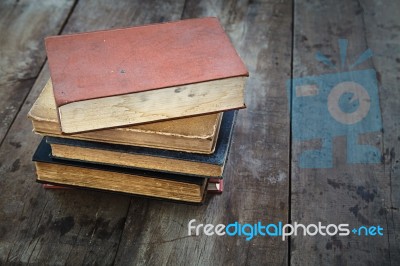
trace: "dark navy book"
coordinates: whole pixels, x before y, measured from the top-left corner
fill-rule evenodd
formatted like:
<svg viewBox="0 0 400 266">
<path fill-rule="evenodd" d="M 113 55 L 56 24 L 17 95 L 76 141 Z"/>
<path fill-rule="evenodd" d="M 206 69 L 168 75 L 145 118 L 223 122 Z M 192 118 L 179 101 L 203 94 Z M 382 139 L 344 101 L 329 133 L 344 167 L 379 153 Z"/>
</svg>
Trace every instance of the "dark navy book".
<svg viewBox="0 0 400 266">
<path fill-rule="evenodd" d="M 67 187 L 80 188 L 92 190 L 98 190 L 123 194 L 133 195 L 177 202 L 183 202 L 196 204 L 203 203 L 206 192 L 205 188 L 208 179 L 194 176 L 189 176 L 167 173 L 163 173 L 137 169 L 133 169 L 120 167 L 116 167 L 107 165 L 95 164 L 84 162 L 56 159 L 51 156 L 51 147 L 43 138 L 32 158 L 33 161 L 42 165 L 41 167 L 46 171 L 48 163 L 56 167 L 54 168 L 41 177 L 41 173 L 43 170 L 37 172 L 38 176 L 37 182 L 46 184 L 50 184 L 58 186 Z M 198 195 L 198 201 L 189 201 L 157 196 L 157 194 L 153 195 L 141 195 L 140 192 L 136 193 L 132 193 L 116 189 L 109 189 L 106 185 L 103 189 L 84 185 L 88 182 L 81 182 L 79 177 L 73 184 L 66 182 L 65 184 L 62 179 L 56 178 L 52 178 L 52 176 L 59 176 L 63 170 L 65 173 L 76 172 L 77 167 L 96 171 L 98 174 L 100 172 L 105 179 L 109 176 L 113 183 L 117 184 L 119 181 L 118 175 L 110 175 L 106 174 L 112 172 L 124 175 L 128 175 L 145 177 L 151 179 L 157 179 L 183 183 L 192 184 L 199 188 L 202 194 Z M 82 177 L 87 180 L 92 179 L 92 175 L 86 175 Z M 73 167 L 72 170 L 67 167 Z M 36 167 L 40 167 L 37 163 Z M 148 186 L 151 186 L 151 181 Z"/>
<path fill-rule="evenodd" d="M 193 176 L 189 176 L 157 172 L 138 169 L 130 168 L 119 167 L 106 165 L 89 163 L 87 162 L 77 161 L 63 160 L 55 158 L 51 154 L 51 149 L 50 145 L 46 142 L 45 138 L 43 138 L 32 158 L 33 162 L 39 162 L 78 167 L 113 172 L 128 174 L 144 176 L 170 180 L 177 181 L 181 181 L 189 183 L 202 184 L 204 180 L 204 178 Z"/>
<path fill-rule="evenodd" d="M 218 177 L 222 178 L 225 163 L 226 163 L 231 143 L 235 119 L 237 111 L 228 111 L 224 112 L 218 136 L 215 152 L 212 154 L 199 154 L 176 151 L 134 146 L 121 145 L 73 139 L 50 137 L 46 137 L 46 141 L 52 146 L 53 150 L 52 156 L 60 160 L 81 161 L 97 164 L 109 165 L 117 167 L 121 167 L 137 169 L 143 169 L 143 167 L 135 165 L 136 163 L 134 159 L 129 161 L 128 165 L 117 160 L 111 161 L 107 156 L 103 155 L 101 160 L 90 160 L 91 156 L 95 157 L 102 151 L 112 152 L 115 158 L 119 158 L 121 155 L 128 155 L 128 160 L 130 155 L 138 155 L 143 156 L 151 162 L 152 157 L 156 163 L 162 161 L 162 163 L 153 164 L 152 168 L 144 168 L 159 172 L 166 172 L 205 177 Z M 62 156 L 55 152 L 57 147 L 65 147 L 75 147 L 76 151 L 69 152 L 70 157 Z M 162 169 L 156 167 L 163 164 L 163 162 L 168 162 L 172 166 L 170 171 L 168 165 Z M 179 163 L 187 166 L 181 171 L 175 170 L 179 168 Z M 81 155 L 79 151 L 86 152 L 85 156 Z M 81 158 L 90 158 L 85 160 Z"/>
</svg>

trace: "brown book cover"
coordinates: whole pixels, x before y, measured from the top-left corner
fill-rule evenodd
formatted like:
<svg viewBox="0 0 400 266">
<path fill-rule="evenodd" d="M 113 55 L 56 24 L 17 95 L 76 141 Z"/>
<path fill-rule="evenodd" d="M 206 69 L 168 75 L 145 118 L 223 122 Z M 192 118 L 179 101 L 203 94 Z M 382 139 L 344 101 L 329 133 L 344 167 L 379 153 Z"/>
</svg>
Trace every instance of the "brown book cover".
<svg viewBox="0 0 400 266">
<path fill-rule="evenodd" d="M 33 160 L 36 167 L 37 181 L 42 183 L 62 186 L 92 189 L 156 198 L 195 203 L 202 203 L 206 192 L 207 179 L 199 177 L 164 173 L 135 169 L 129 169 L 117 167 L 98 165 L 82 162 L 75 162 L 64 160 L 58 160 L 51 157 L 51 148 L 43 139 L 33 156 Z"/>
<path fill-rule="evenodd" d="M 223 179 L 219 179 L 213 180 L 209 179 L 209 181 L 207 184 L 207 192 L 213 194 L 222 194 L 223 190 Z M 46 189 L 70 189 L 70 187 L 63 186 L 57 185 L 47 184 L 43 184 L 43 188 Z"/>
<path fill-rule="evenodd" d="M 45 41 L 56 104 L 58 108 L 62 130 L 65 134 L 111 127 L 142 123 L 240 108 L 244 107 L 243 97 L 244 77 L 248 76 L 248 72 L 217 19 L 209 17 L 127 28 L 49 37 Z M 140 97 L 135 95 L 143 93 Z"/>
</svg>

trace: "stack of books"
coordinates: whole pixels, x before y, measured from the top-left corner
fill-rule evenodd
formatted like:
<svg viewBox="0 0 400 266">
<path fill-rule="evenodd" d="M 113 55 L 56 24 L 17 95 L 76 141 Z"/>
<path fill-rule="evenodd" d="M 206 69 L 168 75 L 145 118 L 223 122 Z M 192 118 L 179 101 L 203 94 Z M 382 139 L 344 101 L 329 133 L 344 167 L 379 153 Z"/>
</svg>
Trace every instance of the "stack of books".
<svg viewBox="0 0 400 266">
<path fill-rule="evenodd" d="M 35 132 L 44 136 L 33 157 L 36 166 L 37 180 L 49 187 L 75 187 L 125 193 L 134 195 L 194 203 L 202 203 L 207 192 L 221 192 L 223 187 L 223 175 L 229 151 L 237 109 L 244 108 L 244 93 L 247 70 L 216 18 L 201 18 L 135 27 L 50 37 L 45 39 L 51 78 L 28 113 Z"/>
</svg>

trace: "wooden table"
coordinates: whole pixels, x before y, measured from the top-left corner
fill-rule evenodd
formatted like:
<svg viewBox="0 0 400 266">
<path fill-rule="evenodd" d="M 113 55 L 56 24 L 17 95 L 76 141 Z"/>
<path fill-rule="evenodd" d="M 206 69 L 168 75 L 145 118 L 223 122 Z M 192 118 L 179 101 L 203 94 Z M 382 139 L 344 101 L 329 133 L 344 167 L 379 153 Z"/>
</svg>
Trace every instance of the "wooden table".
<svg viewBox="0 0 400 266">
<path fill-rule="evenodd" d="M 400 265 L 400 259 L 400 90 L 398 86 L 400 79 L 400 0 L 369 0 L 289 1 L 281 0 L 249 1 L 179 0 L 157 1 L 81 1 L 21 1 L 0 2 L 0 218 L 0 264 L 15 263 L 51 264 L 188 265 L 305 265 Z M 35 170 L 30 158 L 41 137 L 34 134 L 27 113 L 49 76 L 43 42 L 45 36 L 183 19 L 217 15 L 250 71 L 246 97 L 247 109 L 240 111 L 229 161 L 224 193 L 220 196 L 208 197 L 206 205 L 199 207 L 104 193 L 73 190 L 46 191 L 35 182 Z M 289 79 L 314 76 L 314 81 L 323 78 L 325 74 L 335 74 L 371 68 L 376 73 L 377 83 L 367 83 L 379 93 L 371 98 L 379 103 L 374 122 L 362 124 L 359 133 L 351 140 L 349 126 L 344 125 L 344 133 L 340 135 L 326 123 L 328 112 L 303 113 L 297 98 L 289 98 L 287 91 L 298 90 Z M 250 242 L 239 236 L 188 236 L 188 222 L 194 218 L 199 223 L 268 223 L 287 222 L 335 224 L 346 223 L 352 227 L 379 225 L 384 228 L 384 236 L 293 236 L 284 242 L 278 237 L 254 237 Z M 378 161 L 355 161 L 360 154 L 355 142 L 376 146 Z M 314 161 L 303 157 L 311 149 L 319 149 L 324 142 L 329 147 L 314 160 L 324 163 L 312 166 Z M 373 57 L 350 69 L 350 65 L 369 47 L 373 52 Z M 338 42 L 340 38 L 348 40 L 346 62 L 342 67 Z M 298 125 L 293 118 L 300 112 L 318 126 Z M 319 88 L 309 86 L 299 93 L 314 96 Z M 304 140 L 308 127 L 321 138 Z M 325 64 L 318 61 L 314 56 L 318 53 L 326 55 Z M 327 105 L 328 100 L 316 97 L 316 101 Z M 374 124 L 382 130 L 370 130 Z M 352 81 L 357 82 L 360 77 L 354 76 Z"/>
</svg>

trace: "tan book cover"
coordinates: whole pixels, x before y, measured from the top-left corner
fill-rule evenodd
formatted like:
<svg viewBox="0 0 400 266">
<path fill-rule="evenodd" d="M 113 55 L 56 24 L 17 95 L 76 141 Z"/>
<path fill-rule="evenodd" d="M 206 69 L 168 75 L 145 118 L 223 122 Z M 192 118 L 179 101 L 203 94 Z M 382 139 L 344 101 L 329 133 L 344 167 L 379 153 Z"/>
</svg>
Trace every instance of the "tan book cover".
<svg viewBox="0 0 400 266">
<path fill-rule="evenodd" d="M 214 152 L 215 146 L 222 117 L 222 113 L 219 113 L 192 117 L 139 125 L 99 130 L 73 134 L 63 134 L 60 128 L 53 92 L 52 83 L 50 79 L 29 112 L 28 117 L 32 120 L 34 131 L 39 134 L 44 135 L 74 139 L 88 140 L 102 142 L 118 144 L 148 147 L 197 153 L 210 154 Z"/>
</svg>

